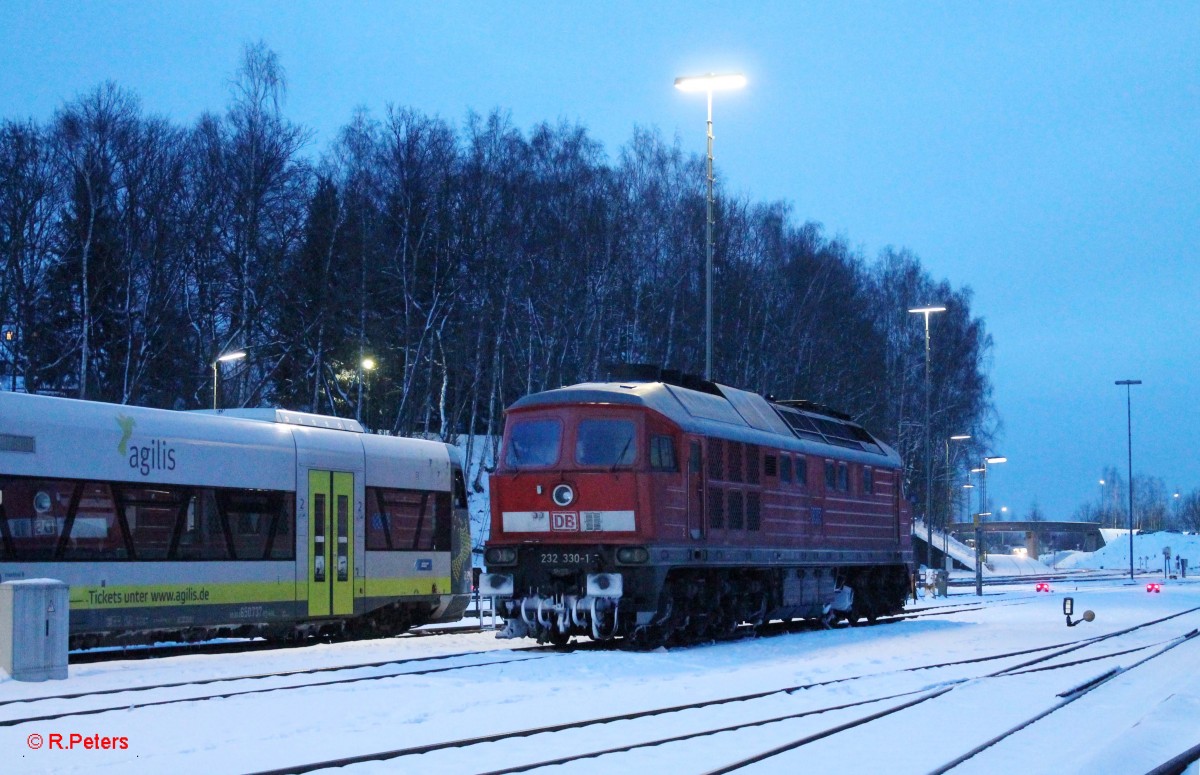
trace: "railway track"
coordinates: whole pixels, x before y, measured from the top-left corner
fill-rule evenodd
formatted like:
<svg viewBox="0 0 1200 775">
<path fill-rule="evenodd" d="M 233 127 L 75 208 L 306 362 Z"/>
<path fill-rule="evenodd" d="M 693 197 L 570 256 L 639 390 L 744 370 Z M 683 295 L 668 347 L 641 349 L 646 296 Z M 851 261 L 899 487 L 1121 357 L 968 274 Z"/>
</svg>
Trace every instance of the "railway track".
<svg viewBox="0 0 1200 775">
<path fill-rule="evenodd" d="M 314 639 L 293 642 L 256 640 L 184 643 L 154 646 L 105 647 L 70 652 L 67 659 L 70 665 L 99 663 L 122 660 L 143 660 L 199 654 L 214 654 L 218 655 L 256 652 L 273 650 L 303 648 L 325 644 L 333 641 Z M 399 635 L 391 636 L 391 639 L 423 638 L 490 631 L 490 627 L 481 627 L 478 623 L 467 625 L 454 625 L 425 630 L 412 630 Z"/>
<path fill-rule="evenodd" d="M 255 775 L 279 775 L 383 761 L 400 768 L 433 769 L 448 762 L 414 758 L 452 750 L 479 762 L 470 752 L 483 746 L 548 735 L 546 745 L 527 748 L 570 750 L 569 754 L 526 762 L 492 771 L 488 775 L 526 771 L 627 753 L 641 749 L 691 741 L 839 711 L 851 711 L 890 702 L 889 706 L 746 757 L 714 772 L 733 771 L 925 703 L 951 692 L 955 687 L 980 680 L 1072 667 L 1116 658 L 1151 648 L 1177 645 L 1195 636 L 1195 630 L 1183 637 L 1112 650 L 1083 658 L 1064 659 L 1075 652 L 1200 611 L 1198 607 L 1111 633 L 1038 648 L 987 655 L 976 658 L 915 666 L 900 670 L 843 677 L 748 694 L 535 727 L 301 764 L 260 772 Z M 893 673 L 929 673 L 1007 660 L 1014 662 L 986 673 L 968 670 L 966 676 L 924 676 L 912 690 L 772 714 L 771 708 L 800 693 L 831 686 L 869 680 Z M 761 710 L 733 723 L 712 724 L 708 719 L 687 720 L 685 731 L 645 736 L 648 724 L 638 728 L 643 737 L 619 746 L 598 747 L 585 742 L 589 737 L 582 730 L 654 717 L 653 730 L 668 729 L 695 712 L 719 707 L 726 718 L 735 704 L 752 711 L 761 704 Z M 569 742 L 549 739 L 563 733 L 573 736 Z M 499 749 L 489 748 L 489 758 L 496 758 Z M 939 679 L 933 688 L 929 688 L 928 677 Z M 619 763 L 605 768 L 620 769 Z"/>
<path fill-rule="evenodd" d="M 411 675 L 422 675 L 524 661 L 582 649 L 595 650 L 611 648 L 611 643 L 585 642 L 561 646 L 538 646 L 520 647 L 501 651 L 483 650 L 440 655 L 220 677 L 31 697 L 0 700 L 0 727 L 86 715 L 92 715 L 114 710 L 126 710 L 286 690 L 335 685 Z M 369 671 L 488 655 L 506 655 L 514 653 L 536 655 L 507 659 L 493 659 L 471 664 L 396 671 L 323 681 L 311 681 L 206 694 L 191 694 L 187 696 L 34 715 L 8 716 L 4 709 L 19 706 L 24 709 L 50 703 L 119 695 L 142 694 L 195 687 L 358 671 Z M 917 612 L 880 618 L 877 622 L 861 626 L 873 626 L 929 616 L 940 616 L 978 610 L 978 606 L 962 604 L 931 607 Z M 754 630 L 747 628 L 746 635 L 752 637 L 782 635 L 797 632 L 797 624 L 775 623 Z M 814 629 L 820 625 L 804 624 L 803 628 Z"/>
<path fill-rule="evenodd" d="M 97 714 L 113 711 L 121 711 L 273 692 L 329 686 L 504 665 L 556 656 L 560 651 L 546 645 L 497 651 L 481 651 L 354 664 L 214 678 L 132 687 L 127 687 L 0 701 L 0 727 Z M 301 676 L 361 672 L 366 674 L 316 681 L 305 681 L 250 688 L 232 688 L 222 692 L 171 697 L 18 716 L 8 715 L 17 706 L 24 711 L 42 705 L 118 695 L 145 694 L 221 684 L 232 684 L 281 680 Z M 443 665 L 406 670 L 387 670 L 383 669 L 477 657 L 485 655 L 507 656 L 502 659 L 482 659 L 463 664 Z"/>
</svg>

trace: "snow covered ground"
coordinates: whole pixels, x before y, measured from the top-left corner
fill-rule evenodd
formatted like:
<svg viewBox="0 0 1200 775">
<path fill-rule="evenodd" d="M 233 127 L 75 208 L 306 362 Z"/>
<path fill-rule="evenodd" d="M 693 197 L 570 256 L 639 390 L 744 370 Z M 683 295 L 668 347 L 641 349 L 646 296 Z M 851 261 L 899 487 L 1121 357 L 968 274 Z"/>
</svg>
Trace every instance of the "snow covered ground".
<svg viewBox="0 0 1200 775">
<path fill-rule="evenodd" d="M 0 727 L 5 772 L 253 772 L 461 738 L 798 686 L 821 685 L 759 699 L 540 736 L 356 765 L 347 772 L 485 772 L 562 755 L 745 721 L 815 711 L 790 720 L 575 762 L 554 770 L 571 773 L 668 771 L 700 773 L 914 699 L 948 690 L 908 709 L 812 742 L 753 765 L 747 771 L 774 772 L 810 769 L 928 773 L 1062 701 L 1057 695 L 1117 666 L 1128 669 L 1089 694 L 956 767 L 953 772 L 1143 773 L 1200 742 L 1200 640 L 1172 640 L 1200 625 L 1200 581 L 1166 580 L 1161 594 L 1147 594 L 1144 581 L 1056 581 L 1052 593 L 1035 594 L 1032 585 L 987 588 L 981 601 L 968 588 L 912 606 L 935 615 L 878 626 L 814 631 L 647 653 L 618 651 L 516 652 L 487 632 L 328 645 L 236 655 L 203 655 L 73 666 L 66 681 L 27 684 L 0 678 L 0 701 L 307 668 L 482 651 L 489 653 L 407 665 L 404 669 L 451 667 L 499 657 L 526 661 L 137 708 L 128 706 L 188 696 L 256 690 L 287 683 L 336 680 L 347 674 L 331 673 L 28 703 L 0 704 L 0 722 L 96 707 L 121 709 Z M 1058 663 L 1108 656 L 1057 670 L 986 677 L 1050 652 L 911 671 L 912 667 L 937 665 L 1068 643 L 1112 633 L 1183 611 L 1179 617 L 1059 656 Z M 52 735 L 127 739 L 125 750 L 51 749 L 47 743 Z M 1061 608 L 1064 595 L 1074 596 L 1076 616 L 1093 609 L 1096 621 L 1068 629 Z M 359 668 L 352 676 L 388 675 L 392 667 Z M 1137 667 L 1139 661 L 1174 643 L 1175 647 Z M 31 735 L 41 735 L 42 748 L 30 748 Z"/>
<path fill-rule="evenodd" d="M 1170 549 L 1170 566 L 1173 574 L 1176 568 L 1176 558 L 1181 557 L 1189 560 L 1189 575 L 1200 575 L 1200 535 L 1190 535 L 1168 532 L 1135 533 L 1133 543 L 1134 566 L 1137 571 L 1160 572 L 1164 571 L 1164 549 Z M 1097 552 L 1061 552 L 1053 565 L 1061 569 L 1113 569 L 1126 572 L 1129 567 L 1129 550 L 1128 531 L 1104 531 L 1108 533 L 1120 533 L 1110 537 L 1106 535 L 1107 544 Z"/>
</svg>

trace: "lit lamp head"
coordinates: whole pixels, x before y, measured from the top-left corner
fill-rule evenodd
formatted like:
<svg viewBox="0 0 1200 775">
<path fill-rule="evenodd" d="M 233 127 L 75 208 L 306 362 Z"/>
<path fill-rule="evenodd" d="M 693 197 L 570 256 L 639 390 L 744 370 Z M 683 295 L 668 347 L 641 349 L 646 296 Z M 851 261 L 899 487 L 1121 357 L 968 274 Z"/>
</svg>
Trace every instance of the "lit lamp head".
<svg viewBox="0 0 1200 775">
<path fill-rule="evenodd" d="M 222 355 L 217 358 L 217 362 L 228 362 L 245 358 L 247 354 L 243 351 L 236 351 Z"/>
<path fill-rule="evenodd" d="M 376 368 L 376 362 L 373 358 L 367 357 L 362 359 L 361 364 L 362 369 L 366 371 L 370 371 Z"/>
<path fill-rule="evenodd" d="M 909 313 L 922 314 L 929 314 L 947 311 L 945 306 L 925 306 L 927 307 L 912 308 L 908 310 Z"/>
<path fill-rule="evenodd" d="M 746 77 L 738 72 L 731 74 L 709 74 L 698 76 L 687 76 L 675 78 L 674 87 L 685 92 L 705 92 L 738 89 L 743 88 L 747 82 Z"/>
</svg>

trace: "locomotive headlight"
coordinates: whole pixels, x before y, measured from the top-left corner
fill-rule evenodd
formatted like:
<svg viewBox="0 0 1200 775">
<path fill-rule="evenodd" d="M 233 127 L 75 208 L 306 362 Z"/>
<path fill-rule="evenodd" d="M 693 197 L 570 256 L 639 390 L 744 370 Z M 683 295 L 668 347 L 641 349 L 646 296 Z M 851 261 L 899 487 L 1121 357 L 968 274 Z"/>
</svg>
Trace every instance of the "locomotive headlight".
<svg viewBox="0 0 1200 775">
<path fill-rule="evenodd" d="M 489 547 L 485 553 L 485 561 L 488 566 L 499 565 L 508 565 L 515 564 L 517 557 L 516 549 L 511 547 Z"/>
<path fill-rule="evenodd" d="M 648 550 L 642 547 L 620 547 L 617 552 L 617 561 L 624 564 L 641 564 L 647 562 L 649 558 L 649 554 Z"/>
<path fill-rule="evenodd" d="M 574 501 L 575 495 L 573 488 L 569 485 L 564 483 L 554 487 L 551 494 L 552 499 L 557 506 L 564 507 L 568 506 Z"/>
</svg>

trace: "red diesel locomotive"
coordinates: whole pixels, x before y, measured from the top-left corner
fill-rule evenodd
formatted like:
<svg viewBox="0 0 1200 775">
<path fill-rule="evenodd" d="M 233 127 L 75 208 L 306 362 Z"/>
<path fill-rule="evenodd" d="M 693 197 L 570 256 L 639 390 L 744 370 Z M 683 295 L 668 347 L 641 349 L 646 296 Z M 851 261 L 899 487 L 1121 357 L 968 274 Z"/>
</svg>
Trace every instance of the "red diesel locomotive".
<svg viewBox="0 0 1200 775">
<path fill-rule="evenodd" d="M 509 408 L 499 464 L 491 477 L 491 533 L 480 587 L 482 595 L 495 597 L 508 624 L 499 637 L 532 637 L 561 644 L 574 634 L 603 640 L 620 634 L 639 646 L 728 636 L 740 623 L 796 618 L 869 619 L 901 610 L 906 599 L 911 561 L 910 518 L 901 490 L 901 462 L 898 454 L 844 415 L 805 402 L 769 400 L 759 395 L 675 373 L 654 371 L 655 380 L 582 384 L 525 396 Z"/>
</svg>

